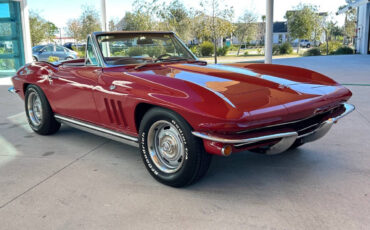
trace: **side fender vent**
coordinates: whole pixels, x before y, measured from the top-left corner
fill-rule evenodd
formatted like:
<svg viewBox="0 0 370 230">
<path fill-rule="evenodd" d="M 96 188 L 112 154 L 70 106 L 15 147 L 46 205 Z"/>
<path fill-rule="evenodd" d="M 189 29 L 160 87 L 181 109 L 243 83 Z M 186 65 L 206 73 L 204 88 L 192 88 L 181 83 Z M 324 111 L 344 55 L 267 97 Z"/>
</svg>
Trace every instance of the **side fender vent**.
<svg viewBox="0 0 370 230">
<path fill-rule="evenodd" d="M 124 115 L 121 101 L 116 101 L 112 99 L 110 99 L 104 98 L 104 101 L 106 109 L 110 123 L 125 127 L 126 123 L 126 121 Z"/>
</svg>

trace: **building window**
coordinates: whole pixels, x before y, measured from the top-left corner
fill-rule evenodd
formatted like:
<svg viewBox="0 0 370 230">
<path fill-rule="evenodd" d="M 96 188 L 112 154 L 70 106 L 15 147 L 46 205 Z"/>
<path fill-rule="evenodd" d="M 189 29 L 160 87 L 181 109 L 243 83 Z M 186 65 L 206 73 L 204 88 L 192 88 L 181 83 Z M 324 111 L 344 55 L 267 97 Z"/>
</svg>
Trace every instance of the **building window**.
<svg viewBox="0 0 370 230">
<path fill-rule="evenodd" d="M 279 34 L 278 41 L 278 42 L 280 45 L 283 41 L 283 35 L 281 34 Z"/>
<path fill-rule="evenodd" d="M 20 6 L 20 2 L 16 1 L 8 1 L 0 0 L 0 76 L 10 76 L 14 74 L 17 69 L 24 65 L 23 39 L 22 35 L 21 12 Z"/>
</svg>

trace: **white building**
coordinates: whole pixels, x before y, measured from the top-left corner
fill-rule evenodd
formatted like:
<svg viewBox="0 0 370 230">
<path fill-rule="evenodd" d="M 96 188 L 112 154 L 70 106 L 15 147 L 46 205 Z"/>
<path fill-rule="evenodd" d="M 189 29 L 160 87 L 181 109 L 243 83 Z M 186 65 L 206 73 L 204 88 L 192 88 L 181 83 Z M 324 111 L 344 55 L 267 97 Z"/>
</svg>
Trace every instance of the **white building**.
<svg viewBox="0 0 370 230">
<path fill-rule="evenodd" d="M 338 12 L 337 14 L 345 13 L 345 12 L 354 8 L 357 8 L 357 15 L 356 38 L 356 52 L 362 54 L 370 54 L 370 0 L 347 0 L 347 6 Z"/>
<path fill-rule="evenodd" d="M 29 20 L 28 11 L 27 0 L 0 0 L 0 51 L 0 76 L 13 74 L 17 69 L 26 63 L 32 61 L 31 44 L 29 25 Z"/>
</svg>

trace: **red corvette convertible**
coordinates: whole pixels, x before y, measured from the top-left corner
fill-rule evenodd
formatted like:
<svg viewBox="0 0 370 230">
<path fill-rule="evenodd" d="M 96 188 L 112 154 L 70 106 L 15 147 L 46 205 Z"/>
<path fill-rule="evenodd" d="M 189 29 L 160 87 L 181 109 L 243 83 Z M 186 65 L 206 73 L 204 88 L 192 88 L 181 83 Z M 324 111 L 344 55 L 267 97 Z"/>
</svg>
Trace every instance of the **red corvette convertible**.
<svg viewBox="0 0 370 230">
<path fill-rule="evenodd" d="M 25 108 L 30 126 L 37 133 L 44 135 L 52 134 L 58 131 L 62 122 L 69 125 L 139 147 L 145 165 L 152 176 L 157 180 L 167 185 L 179 187 L 194 183 L 205 174 L 209 166 L 212 154 L 228 156 L 232 153 L 248 150 L 266 154 L 277 154 L 318 139 L 325 135 L 334 123 L 355 109 L 345 102 L 351 97 L 351 92 L 333 80 L 319 73 L 305 69 L 287 66 L 268 64 L 245 64 L 209 65 L 205 62 L 198 60 L 180 40 L 171 32 L 95 32 L 88 37 L 85 58 L 56 63 L 36 62 L 23 66 L 12 79 L 14 86 L 8 90 L 18 94 L 25 102 Z"/>
</svg>

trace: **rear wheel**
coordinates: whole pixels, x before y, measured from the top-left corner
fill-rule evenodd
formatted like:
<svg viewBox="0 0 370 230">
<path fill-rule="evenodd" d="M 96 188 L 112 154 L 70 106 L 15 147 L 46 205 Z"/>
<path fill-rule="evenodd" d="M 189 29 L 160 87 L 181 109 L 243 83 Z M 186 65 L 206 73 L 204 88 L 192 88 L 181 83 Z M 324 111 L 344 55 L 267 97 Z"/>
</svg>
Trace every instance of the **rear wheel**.
<svg viewBox="0 0 370 230">
<path fill-rule="evenodd" d="M 36 62 L 39 60 L 34 56 L 33 57 L 33 61 Z"/>
<path fill-rule="evenodd" d="M 53 112 L 48 102 L 46 97 L 43 92 L 40 88 L 34 85 L 29 85 L 26 90 L 25 97 L 25 107 L 26 113 L 28 120 L 28 122 L 33 131 L 39 134 L 43 135 L 47 135 L 52 134 L 58 131 L 60 127 L 60 123 L 55 120 Z"/>
<path fill-rule="evenodd" d="M 147 112 L 144 116 L 140 126 L 140 148 L 143 160 L 146 167 L 150 173 L 155 179 L 164 184 L 175 187 L 182 187 L 193 183 L 199 180 L 206 172 L 209 167 L 211 160 L 211 155 L 205 152 L 202 141 L 191 133 L 191 128 L 187 122 L 179 115 L 171 111 L 160 108 L 153 108 Z"/>
</svg>

